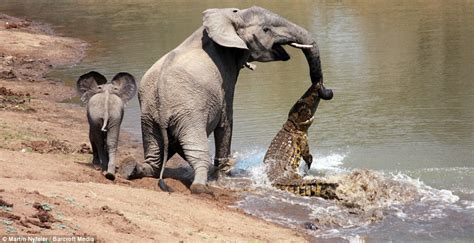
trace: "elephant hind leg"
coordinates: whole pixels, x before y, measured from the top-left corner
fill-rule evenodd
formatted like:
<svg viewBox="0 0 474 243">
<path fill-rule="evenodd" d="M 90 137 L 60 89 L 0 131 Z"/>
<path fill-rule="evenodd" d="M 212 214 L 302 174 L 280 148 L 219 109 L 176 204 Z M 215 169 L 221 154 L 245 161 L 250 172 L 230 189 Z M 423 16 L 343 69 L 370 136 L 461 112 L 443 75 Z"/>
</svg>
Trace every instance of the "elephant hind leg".
<svg viewBox="0 0 474 243">
<path fill-rule="evenodd" d="M 109 124 L 109 125 L 105 141 L 106 141 L 106 145 L 108 158 L 107 171 L 105 174 L 105 177 L 110 180 L 115 180 L 116 160 L 116 154 L 118 145 L 118 141 L 120 132 L 120 127 L 121 121 L 113 123 Z"/>
<path fill-rule="evenodd" d="M 209 148 L 205 128 L 200 129 L 193 126 L 192 130 L 188 130 L 184 135 L 180 137 L 180 143 L 182 147 L 184 153 L 185 159 L 193 168 L 195 173 L 194 180 L 190 188 L 192 193 L 208 193 L 209 191 L 207 188 L 208 172 L 211 164 L 209 152 Z"/>
<path fill-rule="evenodd" d="M 163 159 L 163 139 L 161 135 L 161 129 L 160 125 L 155 122 L 151 117 L 143 113 L 141 118 L 142 134 L 142 139 L 143 143 L 145 160 L 144 163 L 138 163 L 134 160 L 127 160 L 126 163 L 122 163 L 120 172 L 125 179 L 136 179 L 146 177 L 153 177 L 157 178 L 159 177 Z M 172 157 L 171 153 L 169 156 Z"/>
<path fill-rule="evenodd" d="M 101 170 L 103 171 L 107 171 L 109 162 L 109 149 L 107 145 L 107 132 L 100 131 L 102 135 L 102 143 L 103 145 L 100 154 L 99 152 L 99 157 L 101 157 Z"/>
<path fill-rule="evenodd" d="M 92 149 L 93 155 L 93 157 L 92 164 L 95 169 L 98 170 L 100 169 L 100 161 L 98 151 L 98 147 L 96 141 L 94 141 L 93 137 L 91 130 L 89 132 L 89 137 Z"/>
<path fill-rule="evenodd" d="M 143 166 L 144 166 L 143 171 L 144 177 L 152 177 L 159 178 L 161 168 L 163 164 L 164 139 L 163 139 L 161 126 L 152 119 L 144 115 L 141 120 L 142 130 L 143 143 L 145 159 Z"/>
<path fill-rule="evenodd" d="M 93 165 L 97 170 L 99 167 L 103 170 L 106 170 L 106 166 L 108 162 L 107 148 L 106 147 L 104 135 L 102 131 L 99 130 L 101 129 L 94 126 L 90 126 L 89 136 L 93 151 Z"/>
</svg>

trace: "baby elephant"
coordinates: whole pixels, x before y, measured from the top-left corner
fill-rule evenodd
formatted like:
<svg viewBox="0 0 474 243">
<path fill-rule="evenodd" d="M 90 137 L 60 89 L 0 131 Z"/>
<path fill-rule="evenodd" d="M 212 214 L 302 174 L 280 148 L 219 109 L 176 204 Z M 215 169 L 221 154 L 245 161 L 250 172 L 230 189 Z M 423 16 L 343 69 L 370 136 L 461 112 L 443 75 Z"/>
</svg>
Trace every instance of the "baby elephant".
<svg viewBox="0 0 474 243">
<path fill-rule="evenodd" d="M 115 180 L 115 156 L 117 148 L 120 128 L 124 113 L 124 105 L 136 94 L 137 88 L 134 77 L 128 73 L 123 72 L 116 74 L 111 83 L 107 83 L 106 78 L 98 72 L 92 71 L 79 77 L 76 88 L 81 97 L 82 101 L 87 104 L 87 116 L 90 127 L 89 132 L 89 136 L 93 152 L 93 164 L 96 169 L 100 167 L 107 179 L 111 180 Z"/>
</svg>

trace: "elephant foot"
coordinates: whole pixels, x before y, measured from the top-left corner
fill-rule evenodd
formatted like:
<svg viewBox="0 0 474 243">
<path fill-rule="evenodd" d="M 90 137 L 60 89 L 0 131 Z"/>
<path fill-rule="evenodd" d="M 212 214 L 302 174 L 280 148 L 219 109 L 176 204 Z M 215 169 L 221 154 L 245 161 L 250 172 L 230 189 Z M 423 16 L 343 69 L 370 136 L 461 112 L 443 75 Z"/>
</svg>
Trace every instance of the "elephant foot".
<svg viewBox="0 0 474 243">
<path fill-rule="evenodd" d="M 101 169 L 101 168 L 100 164 L 97 164 L 93 163 L 92 166 L 95 170 L 100 171 Z"/>
<path fill-rule="evenodd" d="M 214 162 L 216 167 L 217 173 L 217 177 L 224 175 L 230 176 L 231 174 L 231 172 L 234 167 L 236 163 L 236 159 L 232 158 L 215 158 Z"/>
<path fill-rule="evenodd" d="M 124 179 L 130 180 L 135 179 L 139 179 L 145 177 L 155 177 L 155 171 L 152 166 L 146 163 L 139 163 L 132 157 L 128 157 L 121 161 L 122 162 L 120 167 L 119 172 Z"/>
<path fill-rule="evenodd" d="M 125 179 L 129 180 L 134 179 L 142 178 L 143 176 L 140 177 L 139 174 L 139 165 L 136 160 L 132 157 L 126 157 L 122 162 L 119 171 L 120 175 Z"/>
<path fill-rule="evenodd" d="M 109 180 L 114 181 L 115 179 L 115 175 L 114 173 L 106 172 L 104 174 L 105 178 L 107 178 Z"/>
<path fill-rule="evenodd" d="M 213 191 L 207 186 L 203 184 L 193 184 L 190 186 L 190 190 L 192 194 L 201 194 L 206 193 L 204 194 L 214 195 Z"/>
</svg>

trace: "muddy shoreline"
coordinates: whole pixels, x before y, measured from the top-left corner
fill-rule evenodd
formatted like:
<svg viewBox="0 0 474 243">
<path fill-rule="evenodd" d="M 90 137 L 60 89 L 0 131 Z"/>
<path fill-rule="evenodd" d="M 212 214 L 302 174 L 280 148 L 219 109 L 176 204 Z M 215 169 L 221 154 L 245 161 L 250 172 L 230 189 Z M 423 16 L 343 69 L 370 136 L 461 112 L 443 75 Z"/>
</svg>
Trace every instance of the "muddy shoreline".
<svg viewBox="0 0 474 243">
<path fill-rule="evenodd" d="M 71 66 L 83 59 L 87 43 L 77 39 L 57 36 L 49 25 L 0 14 L 0 40 L 3 44 L 0 48 L 0 166 L 0 235 L 95 235 L 99 241 L 141 241 L 145 240 L 182 241 L 200 241 L 204 240 L 221 241 L 279 241 L 300 242 L 305 240 L 301 234 L 247 215 L 241 211 L 227 206 L 238 200 L 238 193 L 226 190 L 219 191 L 216 197 L 191 195 L 185 183 L 168 178 L 166 182 L 178 192 L 171 194 L 160 192 L 155 179 L 148 178 L 132 181 L 127 181 L 119 178 L 114 182 L 109 181 L 90 166 L 91 154 L 87 133 L 88 129 L 84 108 L 77 105 L 61 102 L 77 95 L 73 88 L 44 76 L 56 66 Z M 130 156 L 143 159 L 142 147 L 139 141 L 122 130 L 119 145 L 118 160 Z M 170 164 L 173 168 L 171 172 L 180 173 L 188 169 L 179 158 L 174 158 Z"/>
</svg>

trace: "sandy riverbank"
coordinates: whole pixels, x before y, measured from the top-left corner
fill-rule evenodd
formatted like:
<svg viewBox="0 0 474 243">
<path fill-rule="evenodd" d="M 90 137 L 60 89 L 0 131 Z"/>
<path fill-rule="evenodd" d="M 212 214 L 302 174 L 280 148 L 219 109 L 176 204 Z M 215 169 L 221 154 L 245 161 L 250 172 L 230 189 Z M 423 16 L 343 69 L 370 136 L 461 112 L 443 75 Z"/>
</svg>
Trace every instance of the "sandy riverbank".
<svg viewBox="0 0 474 243">
<path fill-rule="evenodd" d="M 55 66 L 73 64 L 82 58 L 86 44 L 80 40 L 53 35 L 51 29 L 41 24 L 0 14 L 0 113 L 0 234 L 61 235 L 93 235 L 103 242 L 186 241 L 235 241 L 239 242 L 258 241 L 273 242 L 278 241 L 301 242 L 306 240 L 297 233 L 246 215 L 239 211 L 228 207 L 228 203 L 236 200 L 236 193 L 224 191 L 215 198 L 191 195 L 184 184 L 170 179 L 169 183 L 178 191 L 172 194 L 162 192 L 157 188 L 155 179 L 145 179 L 128 182 L 119 178 L 114 182 L 108 181 L 90 166 L 91 156 L 87 132 L 88 128 L 84 108 L 62 101 L 77 95 L 74 90 L 56 81 L 49 80 L 43 76 Z M 125 133 L 121 133 L 118 159 L 131 155 L 142 159 L 141 144 Z"/>
</svg>

